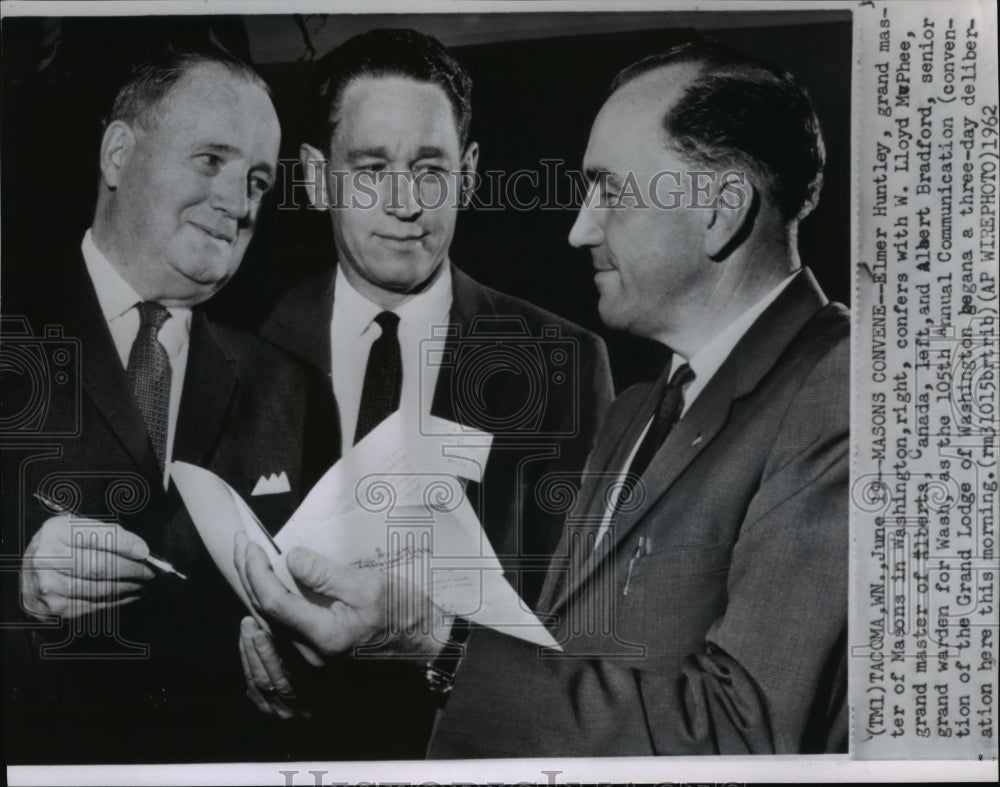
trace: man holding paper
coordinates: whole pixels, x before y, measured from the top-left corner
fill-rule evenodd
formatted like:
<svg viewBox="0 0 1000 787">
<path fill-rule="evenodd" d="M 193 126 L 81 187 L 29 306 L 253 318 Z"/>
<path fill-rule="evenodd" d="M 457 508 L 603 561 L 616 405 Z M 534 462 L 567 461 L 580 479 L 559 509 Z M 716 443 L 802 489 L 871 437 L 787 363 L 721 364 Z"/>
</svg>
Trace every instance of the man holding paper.
<svg viewBox="0 0 1000 787">
<path fill-rule="evenodd" d="M 320 60 L 315 69 L 312 134 L 300 149 L 312 206 L 330 213 L 337 264 L 331 272 L 297 286 L 282 299 L 264 329 L 264 336 L 330 374 L 340 417 L 340 438 L 344 458 L 390 414 L 400 409 L 409 427 L 396 444 L 437 443 L 454 427 L 468 450 L 479 440 L 478 471 L 463 475 L 464 493 L 510 583 L 530 605 L 537 599 L 548 560 L 558 540 L 562 517 L 552 500 L 566 484 L 575 487 L 598 426 L 613 396 L 606 350 L 600 338 L 555 315 L 479 284 L 453 265 L 448 255 L 459 210 L 465 203 L 478 160 L 478 145 L 469 138 L 472 82 L 459 63 L 434 39 L 410 30 L 376 30 L 351 39 Z M 427 697 L 408 670 L 394 681 L 392 664 L 355 661 L 349 676 L 325 681 L 328 686 L 360 686 L 359 673 L 371 672 L 371 687 L 358 689 L 360 713 L 375 713 L 384 727 L 383 704 L 407 710 L 393 715 L 392 723 L 412 720 Z M 395 740 L 363 732 L 360 741 L 328 756 L 420 756 L 429 730 L 430 708 L 425 706 L 424 720 Z M 326 724 L 347 726 L 339 742 L 365 725 L 336 713 Z"/>
<path fill-rule="evenodd" d="M 453 265 L 448 255 L 460 207 L 465 206 L 479 156 L 478 144 L 470 139 L 472 81 L 461 65 L 437 40 L 411 30 L 375 30 L 351 39 L 321 59 L 314 70 L 310 136 L 299 151 L 312 206 L 330 214 L 337 264 L 330 272 L 298 285 L 281 300 L 262 332 L 265 337 L 330 374 L 339 412 L 342 455 L 399 406 L 414 409 L 416 430 L 432 439 L 441 436 L 440 419 L 493 435 L 482 476 L 469 484 L 466 492 L 498 554 L 529 601 L 538 595 L 547 560 L 558 539 L 561 519 L 538 500 L 542 477 L 579 474 L 613 394 L 606 349 L 599 337 L 532 305 L 479 284 Z"/>
<path fill-rule="evenodd" d="M 714 45 L 692 43 L 634 64 L 617 76 L 593 125 L 584 161 L 592 190 L 570 234 L 571 244 L 591 249 L 604 322 L 664 342 L 675 354 L 659 382 L 630 389 L 618 398 L 590 456 L 577 508 L 568 518 L 541 596 L 565 655 L 480 626 L 469 637 L 428 754 L 437 758 L 846 751 L 846 681 L 849 320 L 843 306 L 829 303 L 797 255 L 796 229 L 819 197 L 825 149 L 810 99 L 790 76 L 762 62 Z M 276 583 L 261 552 L 244 546 L 241 571 L 269 618 L 285 623 L 328 655 L 380 637 L 387 620 L 397 631 L 416 630 L 392 643 L 397 652 L 446 653 L 439 611 L 423 603 L 424 620 L 402 617 L 387 592 L 392 575 L 337 565 L 306 549 L 288 554 L 288 565 L 306 586 L 337 600 L 328 606 L 302 604 Z M 265 636 L 254 635 L 258 669 L 277 677 L 282 668 Z"/>
<path fill-rule="evenodd" d="M 269 528 L 281 523 L 336 456 L 327 434 L 337 429 L 331 398 L 322 377 L 261 340 L 212 321 L 200 307 L 235 274 L 253 233 L 263 201 L 276 176 L 280 128 L 267 85 L 248 65 L 220 51 L 174 52 L 150 57 L 134 70 L 107 116 L 100 150 L 97 201 L 91 229 L 59 258 L 4 266 L 4 312 L 21 330 L 5 334 L 4 417 L 3 542 L 19 551 L 21 571 L 5 573 L 4 617 L 18 628 L 5 630 L 6 748 L 10 761 L 50 763 L 170 762 L 283 757 L 280 740 L 256 736 L 238 666 L 219 656 L 237 633 L 242 610 L 203 547 L 167 475 L 172 459 L 209 468 L 246 496 Z M 48 363 L 43 375 L 31 375 L 32 357 Z"/>
</svg>

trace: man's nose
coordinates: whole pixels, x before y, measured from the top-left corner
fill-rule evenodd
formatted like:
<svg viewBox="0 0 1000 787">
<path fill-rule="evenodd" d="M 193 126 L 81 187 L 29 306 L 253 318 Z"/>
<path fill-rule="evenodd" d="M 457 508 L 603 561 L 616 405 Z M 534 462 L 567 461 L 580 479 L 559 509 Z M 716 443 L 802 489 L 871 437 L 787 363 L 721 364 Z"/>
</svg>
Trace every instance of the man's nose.
<svg viewBox="0 0 1000 787">
<path fill-rule="evenodd" d="M 593 247 L 603 244 L 604 238 L 602 219 L 597 208 L 585 203 L 581 207 L 568 237 L 569 243 L 576 248 Z"/>
<path fill-rule="evenodd" d="M 212 207 L 223 211 L 230 217 L 239 221 L 247 217 L 250 207 L 249 187 L 245 173 L 227 173 L 218 175 L 214 180 L 211 201 Z"/>
<path fill-rule="evenodd" d="M 419 197 L 417 179 L 410 173 L 392 172 L 387 174 L 389 181 L 388 193 L 384 200 L 384 211 L 402 220 L 411 220 L 423 213 L 423 206 Z"/>
</svg>

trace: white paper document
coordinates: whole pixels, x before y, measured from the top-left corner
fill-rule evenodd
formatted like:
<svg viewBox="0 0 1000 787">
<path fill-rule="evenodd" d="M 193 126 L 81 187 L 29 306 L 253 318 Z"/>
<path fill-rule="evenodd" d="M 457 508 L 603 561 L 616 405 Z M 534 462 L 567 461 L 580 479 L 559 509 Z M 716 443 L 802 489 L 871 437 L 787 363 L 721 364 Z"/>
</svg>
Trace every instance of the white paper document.
<svg viewBox="0 0 1000 787">
<path fill-rule="evenodd" d="M 214 473 L 189 463 L 175 461 L 170 464 L 170 474 L 207 549 L 220 571 L 261 627 L 270 632 L 269 624 L 254 610 L 239 578 L 234 561 L 234 543 L 237 533 L 244 532 L 252 542 L 261 547 L 279 578 L 292 592 L 303 595 L 287 570 L 284 560 L 266 530 L 239 494 Z M 304 643 L 296 642 L 296 647 L 307 661 L 317 666 L 322 665 L 322 659 Z"/>
<path fill-rule="evenodd" d="M 393 572 L 393 580 L 429 588 L 432 601 L 445 612 L 539 645 L 559 649 L 557 643 L 504 577 L 502 567 L 465 494 L 466 479 L 480 481 L 493 437 L 436 418 L 432 434 L 421 434 L 404 408 L 383 421 L 324 475 L 273 540 L 238 493 L 211 472 L 183 462 L 171 462 L 171 475 L 210 554 L 241 599 L 252 610 L 233 563 L 233 540 L 241 530 L 265 551 L 276 573 L 292 592 L 302 593 L 285 566 L 284 555 L 295 546 L 307 547 L 339 563 Z M 314 664 L 317 658 L 302 646 L 300 650 Z M 312 603 L 330 603 L 310 593 Z"/>
</svg>

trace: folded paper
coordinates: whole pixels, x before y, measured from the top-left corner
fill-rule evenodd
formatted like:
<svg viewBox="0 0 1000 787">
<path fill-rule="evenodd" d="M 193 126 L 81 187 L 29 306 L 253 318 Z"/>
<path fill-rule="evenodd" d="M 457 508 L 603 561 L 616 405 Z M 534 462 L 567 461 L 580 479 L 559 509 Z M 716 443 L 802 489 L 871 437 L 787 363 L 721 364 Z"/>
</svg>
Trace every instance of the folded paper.
<svg viewBox="0 0 1000 787">
<path fill-rule="evenodd" d="M 221 572 L 252 611 L 233 564 L 233 539 L 240 530 L 265 551 L 277 575 L 293 593 L 302 593 L 285 566 L 283 554 L 296 546 L 307 547 L 340 564 L 391 572 L 390 581 L 412 583 L 428 592 L 433 603 L 445 612 L 534 643 L 559 649 L 552 637 L 506 579 L 499 561 L 464 492 L 467 480 L 481 480 L 493 436 L 436 418 L 430 430 L 415 429 L 414 414 L 403 407 L 385 420 L 327 471 L 281 530 L 271 538 L 239 495 L 213 473 L 182 462 L 171 462 L 171 474 L 198 531 Z M 312 603 L 328 604 L 332 601 L 309 593 Z M 310 661 L 316 662 L 316 656 L 301 646 Z"/>
</svg>

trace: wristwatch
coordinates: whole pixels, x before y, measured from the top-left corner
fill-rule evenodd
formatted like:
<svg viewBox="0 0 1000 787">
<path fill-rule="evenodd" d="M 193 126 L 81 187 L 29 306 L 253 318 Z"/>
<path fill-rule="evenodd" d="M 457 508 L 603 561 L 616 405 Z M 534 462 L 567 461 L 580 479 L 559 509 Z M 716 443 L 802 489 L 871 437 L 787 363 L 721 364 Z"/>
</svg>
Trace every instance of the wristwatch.
<svg viewBox="0 0 1000 787">
<path fill-rule="evenodd" d="M 455 618 L 448 641 L 444 646 L 442 650 L 433 660 L 426 663 L 425 668 L 425 678 L 428 690 L 433 693 L 441 696 L 442 700 L 451 691 L 458 668 L 465 651 L 465 644 L 471 632 L 471 626 L 465 619 Z"/>
</svg>

